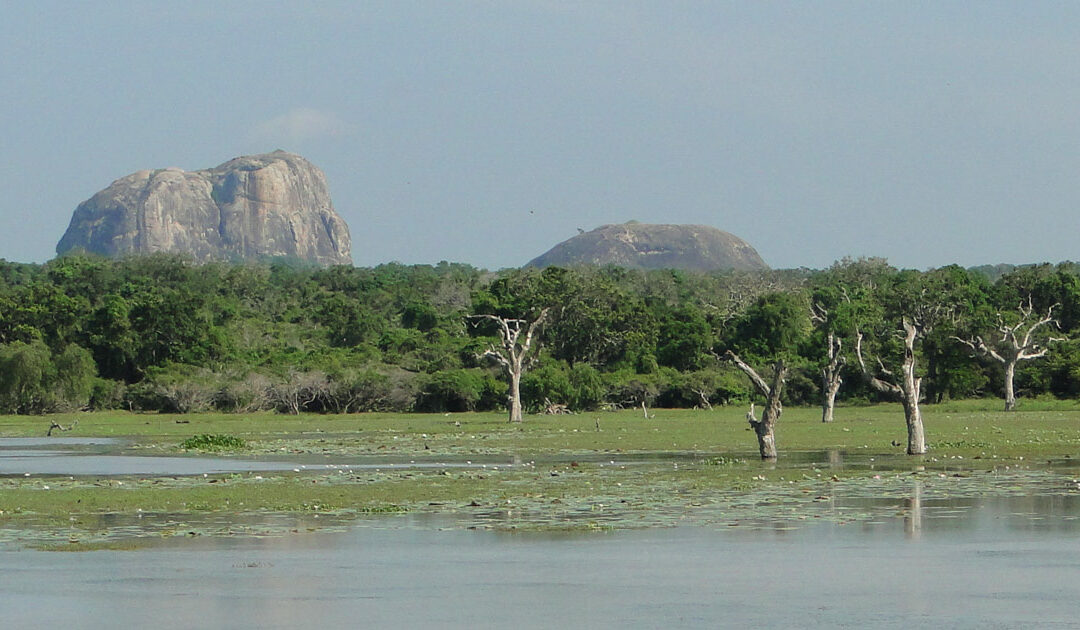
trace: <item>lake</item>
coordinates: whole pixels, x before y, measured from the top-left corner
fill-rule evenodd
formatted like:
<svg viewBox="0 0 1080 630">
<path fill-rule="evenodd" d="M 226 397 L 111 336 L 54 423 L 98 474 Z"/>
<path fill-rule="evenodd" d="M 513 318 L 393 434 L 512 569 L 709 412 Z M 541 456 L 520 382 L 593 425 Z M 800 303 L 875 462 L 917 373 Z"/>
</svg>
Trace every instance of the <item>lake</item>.
<svg viewBox="0 0 1080 630">
<path fill-rule="evenodd" d="M 140 550 L 63 553 L 16 549 L 0 552 L 0 604 L 4 627 L 312 628 L 700 628 L 704 627 L 775 628 L 1080 628 L 1080 497 L 1074 495 L 923 501 L 915 484 L 904 514 L 843 525 L 824 523 L 747 527 L 678 527 L 579 533 L 473 531 L 460 528 L 451 516 L 395 515 L 360 518 L 340 531 L 301 533 L 275 537 L 170 539 Z"/>
</svg>

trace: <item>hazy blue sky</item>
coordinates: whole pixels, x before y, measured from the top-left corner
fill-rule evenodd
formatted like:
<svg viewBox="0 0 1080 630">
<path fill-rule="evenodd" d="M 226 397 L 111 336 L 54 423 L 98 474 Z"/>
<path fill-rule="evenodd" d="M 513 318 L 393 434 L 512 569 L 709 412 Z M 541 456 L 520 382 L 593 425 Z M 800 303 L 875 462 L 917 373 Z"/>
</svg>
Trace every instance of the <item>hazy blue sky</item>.
<svg viewBox="0 0 1080 630">
<path fill-rule="evenodd" d="M 582 229 L 626 221 L 709 224 L 745 238 L 775 267 L 823 267 L 846 255 L 880 255 L 903 267 L 1080 260 L 1080 2 L 677 2 L 562 2 L 557 0 L 330 2 L 55 2 L 0 0 L 0 191 L 0 258 L 38 262 L 50 259 L 76 205 L 121 176 L 143 168 L 214 166 L 238 155 L 284 149 L 302 154 L 326 172 L 336 208 L 351 227 L 355 264 L 457 262 L 492 268 L 518 266 Z"/>
</svg>

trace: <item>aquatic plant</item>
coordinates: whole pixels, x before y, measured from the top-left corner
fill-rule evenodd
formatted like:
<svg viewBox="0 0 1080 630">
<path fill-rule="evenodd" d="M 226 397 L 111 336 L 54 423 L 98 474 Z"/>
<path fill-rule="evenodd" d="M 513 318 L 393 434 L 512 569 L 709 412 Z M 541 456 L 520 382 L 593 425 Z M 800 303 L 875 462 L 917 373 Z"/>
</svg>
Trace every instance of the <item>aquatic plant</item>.
<svg viewBox="0 0 1080 630">
<path fill-rule="evenodd" d="M 221 450 L 236 450 L 245 448 L 246 442 L 242 439 L 231 435 L 221 434 L 199 434 L 186 439 L 180 444 L 180 448 L 187 450 L 220 451 Z"/>
</svg>

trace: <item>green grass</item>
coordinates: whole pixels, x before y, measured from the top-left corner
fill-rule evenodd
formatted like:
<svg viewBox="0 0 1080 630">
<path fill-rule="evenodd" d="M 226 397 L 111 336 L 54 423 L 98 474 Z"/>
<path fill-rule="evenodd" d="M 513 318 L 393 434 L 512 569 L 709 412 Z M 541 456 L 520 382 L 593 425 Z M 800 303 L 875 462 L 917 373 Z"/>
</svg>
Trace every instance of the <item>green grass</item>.
<svg viewBox="0 0 1080 630">
<path fill-rule="evenodd" d="M 270 449 L 274 442 L 294 440 L 304 451 L 323 452 L 338 446 L 358 453 L 395 452 L 492 452 L 511 451 L 524 453 L 693 450 L 735 452 L 756 450 L 756 443 L 744 419 L 745 408 L 727 407 L 713 411 L 653 409 L 647 421 L 640 411 L 598 412 L 566 416 L 529 416 L 522 425 L 508 424 L 503 413 L 422 414 L 284 415 L 270 413 L 165 415 L 106 412 L 45 417 L 0 415 L 0 437 L 44 436 L 52 419 L 65 425 L 78 418 L 78 429 L 63 436 L 130 437 L 144 445 L 176 449 L 185 440 L 201 434 L 229 435 L 245 441 L 252 453 Z M 1080 426 L 1080 403 L 1073 401 L 1023 401 L 1020 410 L 1006 414 L 997 400 L 973 400 L 923 406 L 928 443 L 955 443 L 980 433 L 979 443 L 994 435 L 993 446 L 1005 453 L 1028 449 L 1033 436 L 1053 442 L 1078 437 L 1073 425 Z M 905 441 L 904 418 L 899 404 L 838 407 L 835 422 L 823 425 L 817 408 L 786 408 L 776 431 L 780 451 L 841 448 L 869 448 L 893 451 L 890 441 Z"/>
<path fill-rule="evenodd" d="M 648 420 L 640 412 L 590 413 L 568 416 L 529 416 L 523 425 L 508 424 L 502 413 L 306 415 L 250 414 L 245 415 L 201 414 L 178 416 L 118 412 L 82 414 L 77 429 L 64 436 L 130 437 L 142 448 L 176 451 L 194 446 L 207 435 L 230 436 L 230 449 L 248 454 L 301 453 L 346 455 L 395 454 L 455 455 L 500 454 L 527 456 L 565 453 L 696 452 L 753 458 L 757 445 L 740 408 L 730 407 L 712 411 L 655 409 Z M 994 399 L 923 406 L 927 437 L 932 456 L 1049 457 L 1072 455 L 1080 448 L 1080 405 L 1072 401 L 1027 401 L 1019 411 L 1005 413 Z M 782 460 L 785 451 L 858 450 L 882 454 L 903 452 L 892 442 L 906 443 L 904 419 L 900 405 L 839 407 L 834 423 L 822 424 L 816 408 L 786 408 L 778 425 L 777 440 Z M 0 415 L 0 436 L 43 436 L 52 418 Z M 76 416 L 63 416 L 55 420 L 67 424 Z M 178 425 L 177 417 L 189 421 Z"/>
</svg>

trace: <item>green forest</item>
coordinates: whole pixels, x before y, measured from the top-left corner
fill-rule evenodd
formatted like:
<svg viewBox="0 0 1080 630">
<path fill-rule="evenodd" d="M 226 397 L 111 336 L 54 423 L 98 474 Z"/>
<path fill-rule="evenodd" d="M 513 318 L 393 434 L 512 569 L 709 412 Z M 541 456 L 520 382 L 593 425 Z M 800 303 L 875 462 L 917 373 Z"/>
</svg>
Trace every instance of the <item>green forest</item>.
<svg viewBox="0 0 1080 630">
<path fill-rule="evenodd" d="M 824 270 L 729 272 L 644 271 L 610 267 L 485 270 L 461 264 L 313 268 L 284 261 L 243 264 L 192 264 L 176 256 L 157 255 L 114 260 L 84 256 L 60 257 L 42 265 L 0 261 L 0 413 L 36 414 L 83 409 L 124 409 L 181 413 L 211 410 L 346 413 L 373 411 L 450 412 L 503 409 L 507 404 L 507 382 L 500 365 L 482 357 L 499 339 L 495 316 L 531 322 L 547 309 L 534 360 L 521 379 L 522 404 L 529 413 L 647 407 L 707 407 L 760 400 L 745 375 L 724 359 L 730 350 L 761 371 L 779 359 L 788 367 L 784 404 L 819 405 L 825 390 L 823 371 L 832 362 L 841 381 L 836 400 L 852 403 L 893 400 L 871 385 L 899 373 L 907 353 L 922 380 L 921 397 L 927 402 L 979 397 L 1005 399 L 1008 372 L 1014 372 L 1016 397 L 1080 397 L 1080 269 L 1075 264 L 898 270 L 881 259 L 845 259 Z M 905 323 L 919 326 L 913 343 L 905 347 Z"/>
</svg>

